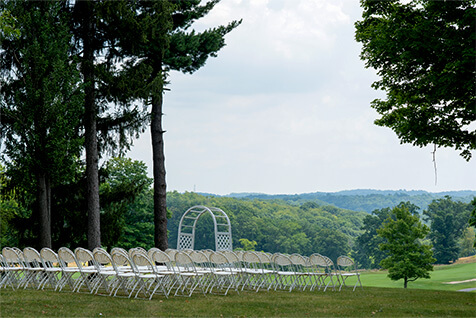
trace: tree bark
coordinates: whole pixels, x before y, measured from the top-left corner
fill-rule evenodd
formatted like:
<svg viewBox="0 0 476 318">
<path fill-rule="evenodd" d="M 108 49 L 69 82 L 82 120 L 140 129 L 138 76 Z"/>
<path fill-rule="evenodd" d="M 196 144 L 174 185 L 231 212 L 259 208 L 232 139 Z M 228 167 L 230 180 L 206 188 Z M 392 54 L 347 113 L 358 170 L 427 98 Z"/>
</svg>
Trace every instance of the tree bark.
<svg viewBox="0 0 476 318">
<path fill-rule="evenodd" d="M 82 69 L 83 79 L 85 83 L 85 101 L 84 105 L 85 111 L 84 117 L 85 135 L 86 165 L 87 192 L 88 222 L 88 249 L 92 250 L 101 245 L 100 228 L 99 178 L 98 175 L 98 159 L 97 130 L 96 126 L 97 108 L 95 102 L 95 87 L 94 64 L 94 52 L 93 41 L 95 33 L 95 25 L 93 19 L 94 13 L 91 6 L 95 4 L 88 1 L 78 1 L 78 5 L 83 5 L 84 10 L 82 39 L 83 41 L 83 54 Z"/>
<path fill-rule="evenodd" d="M 152 97 L 151 122 L 151 133 L 153 156 L 154 195 L 154 243 L 156 247 L 162 250 L 166 250 L 168 247 L 167 230 L 167 218 L 166 195 L 166 178 L 165 161 L 163 136 L 164 132 L 162 128 L 162 109 L 163 99 L 162 90 Z"/>
<path fill-rule="evenodd" d="M 43 173 L 38 176 L 38 200 L 39 214 L 40 224 L 39 247 L 41 248 L 45 247 L 52 248 L 51 231 L 51 192 L 50 183 L 48 177 Z"/>
<path fill-rule="evenodd" d="M 408 277 L 405 276 L 404 279 L 404 288 L 407 288 L 408 281 Z"/>
</svg>

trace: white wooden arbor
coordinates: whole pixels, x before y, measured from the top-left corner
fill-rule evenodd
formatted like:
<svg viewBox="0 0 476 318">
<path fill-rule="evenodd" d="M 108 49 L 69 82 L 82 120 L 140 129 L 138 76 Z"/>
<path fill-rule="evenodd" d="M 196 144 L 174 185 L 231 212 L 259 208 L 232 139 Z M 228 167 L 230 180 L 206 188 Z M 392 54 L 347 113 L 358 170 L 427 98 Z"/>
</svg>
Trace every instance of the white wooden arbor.
<svg viewBox="0 0 476 318">
<path fill-rule="evenodd" d="M 228 250 L 233 251 L 232 242 L 232 237 L 230 220 L 229 219 L 225 212 L 218 208 L 214 207 L 198 206 L 194 206 L 187 210 L 182 217 L 179 224 L 177 244 L 177 250 L 194 249 L 195 233 L 196 225 L 199 218 L 206 213 L 210 213 L 214 223 L 215 239 L 215 250 L 217 251 Z"/>
</svg>

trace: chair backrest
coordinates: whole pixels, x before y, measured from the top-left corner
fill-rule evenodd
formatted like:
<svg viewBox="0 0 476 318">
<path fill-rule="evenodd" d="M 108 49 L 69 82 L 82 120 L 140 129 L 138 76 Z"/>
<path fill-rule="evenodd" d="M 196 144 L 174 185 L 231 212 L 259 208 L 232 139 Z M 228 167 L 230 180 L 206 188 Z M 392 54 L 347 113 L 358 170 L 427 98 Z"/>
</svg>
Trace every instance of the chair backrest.
<svg viewBox="0 0 476 318">
<path fill-rule="evenodd" d="M 231 262 L 228 259 L 223 253 L 219 252 L 214 252 L 214 253 L 210 255 L 210 261 L 214 266 L 212 267 L 230 267 Z"/>
<path fill-rule="evenodd" d="M 23 266 L 23 262 L 22 257 L 15 249 L 9 247 L 5 247 L 2 249 L 2 253 L 5 259 L 5 260 L 11 268 L 12 267 L 18 265 L 19 265 Z"/>
<path fill-rule="evenodd" d="M 59 259 L 57 253 L 52 250 L 53 249 L 47 248 L 42 248 L 40 252 L 41 258 L 42 258 L 43 266 L 46 268 L 51 268 L 55 266 L 55 264 L 59 264 Z"/>
<path fill-rule="evenodd" d="M 175 259 L 175 255 L 178 251 L 179 250 L 169 248 L 165 250 L 165 253 L 167 253 L 173 262 Z"/>
<path fill-rule="evenodd" d="M 75 267 L 79 267 L 81 266 L 79 261 L 77 261 L 76 257 L 73 251 L 66 247 L 60 247 L 58 251 L 58 257 L 60 264 L 63 268 L 69 266 L 68 264 L 74 264 Z"/>
<path fill-rule="evenodd" d="M 189 255 L 195 264 L 195 266 L 202 267 L 209 267 L 210 263 L 210 261 L 208 257 L 203 251 L 195 250 L 189 254 Z"/>
<path fill-rule="evenodd" d="M 339 256 L 337 259 L 337 264 L 339 271 L 356 271 L 357 269 L 355 262 L 350 257 L 346 256 Z"/>
<path fill-rule="evenodd" d="M 306 272 L 308 271 L 311 266 L 309 261 L 308 258 L 305 257 L 299 254 L 295 253 L 296 254 L 291 254 L 290 257 L 289 257 L 292 262 L 294 266 L 297 271 Z"/>
<path fill-rule="evenodd" d="M 20 249 L 16 247 L 12 247 L 11 249 L 15 251 L 18 255 L 19 259 L 20 262 L 24 262 L 24 258 L 23 251 Z"/>
<path fill-rule="evenodd" d="M 117 248 L 119 249 L 112 249 L 111 252 L 111 257 L 113 264 L 117 267 L 119 266 L 126 267 L 130 266 L 132 270 L 133 268 L 134 270 L 134 266 L 127 252 L 123 249 Z"/>
<path fill-rule="evenodd" d="M 139 252 L 143 254 L 146 254 L 147 256 L 148 250 L 147 252 L 144 248 L 140 247 L 137 247 L 129 249 L 128 253 L 130 258 L 131 258 L 132 261 L 132 256 L 135 252 Z"/>
<path fill-rule="evenodd" d="M 230 262 L 234 268 L 241 268 L 241 261 L 234 251 L 224 250 L 220 252 L 230 261 Z"/>
<path fill-rule="evenodd" d="M 247 263 L 256 263 L 260 264 L 262 262 L 256 253 L 251 251 L 248 251 L 243 254 L 242 260 Z"/>
<path fill-rule="evenodd" d="M 23 255 L 26 262 L 27 263 L 32 267 L 37 267 L 35 268 L 41 267 L 43 266 L 43 262 L 40 253 L 35 249 L 31 247 L 25 247 L 23 251 Z"/>
<path fill-rule="evenodd" d="M 281 267 L 286 266 L 291 266 L 293 263 L 289 257 L 289 256 L 283 254 L 277 253 L 273 255 L 273 261 L 276 265 Z"/>
<path fill-rule="evenodd" d="M 153 261 L 153 253 L 161 249 L 159 249 L 155 247 L 151 248 L 150 248 L 148 252 L 147 253 L 147 254 L 149 258 L 149 259 Z"/>
<path fill-rule="evenodd" d="M 245 252 L 246 251 L 238 250 L 237 251 L 233 251 L 236 256 L 237 256 L 240 261 L 243 261 L 243 256 Z"/>
<path fill-rule="evenodd" d="M 182 251 L 178 251 L 175 255 L 175 261 L 177 268 L 181 271 L 196 272 L 196 268 L 194 263 L 191 257 L 186 252 Z"/>
<path fill-rule="evenodd" d="M 315 253 L 314 252 L 309 258 L 310 263 L 316 266 L 323 267 L 327 267 L 328 265 L 325 258 L 321 254 Z"/>
<path fill-rule="evenodd" d="M 270 270 L 274 270 L 274 262 L 272 259 L 273 255 L 269 253 L 263 252 L 256 252 L 256 253 L 259 258 L 261 262 L 261 266 L 265 269 Z"/>
<path fill-rule="evenodd" d="M 117 272 L 118 272 L 118 270 L 115 263 L 113 261 L 111 256 L 106 250 L 102 249 L 95 249 L 95 251 L 93 253 L 94 260 L 95 260 L 97 264 L 104 267 L 108 265 L 112 265 L 113 269 Z"/>
<path fill-rule="evenodd" d="M 165 264 L 168 266 L 174 265 L 173 264 L 173 262 L 169 255 L 165 252 L 159 249 L 156 249 L 152 254 L 151 260 L 159 264 Z"/>
<path fill-rule="evenodd" d="M 156 273 L 155 265 L 152 262 L 144 251 L 137 251 L 133 253 L 132 258 L 132 263 L 134 263 L 135 267 L 132 267 L 136 269 L 139 267 L 146 267 L 148 272 L 152 273 Z"/>
<path fill-rule="evenodd" d="M 88 266 L 93 266 L 97 267 L 97 266 L 94 260 L 93 254 L 89 250 L 84 248 L 79 247 L 75 249 L 74 253 L 78 262 L 81 266 L 77 266 L 81 268 L 85 265 Z"/>
</svg>

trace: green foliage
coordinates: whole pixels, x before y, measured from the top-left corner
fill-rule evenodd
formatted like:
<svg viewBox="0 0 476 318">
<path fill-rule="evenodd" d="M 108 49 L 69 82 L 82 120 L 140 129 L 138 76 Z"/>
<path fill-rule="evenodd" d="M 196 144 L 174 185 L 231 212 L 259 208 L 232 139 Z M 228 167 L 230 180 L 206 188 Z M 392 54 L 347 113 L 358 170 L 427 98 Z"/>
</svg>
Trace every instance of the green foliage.
<svg viewBox="0 0 476 318">
<path fill-rule="evenodd" d="M 364 218 L 362 230 L 365 232 L 358 236 L 355 243 L 352 255 L 358 263 L 360 265 L 364 268 L 380 268 L 380 263 L 388 254 L 379 248 L 380 244 L 384 243 L 385 239 L 378 235 L 377 231 L 388 218 L 391 217 L 391 208 L 386 208 L 378 210 L 373 210 L 372 215 L 368 215 Z"/>
<path fill-rule="evenodd" d="M 124 223 L 125 221 L 124 231 L 119 240 L 115 245 L 121 247 L 128 249 L 135 247 L 141 247 L 148 249 L 154 246 L 153 205 L 153 189 L 146 189 L 139 194 L 134 202 L 128 206 L 128 208 L 124 216 Z"/>
<path fill-rule="evenodd" d="M 364 232 L 360 235 L 357 238 L 352 252 L 353 256 L 360 266 L 364 268 L 380 268 L 380 263 L 388 254 L 379 248 L 380 244 L 384 243 L 384 239 L 378 235 L 377 230 L 382 227 L 384 223 L 387 219 L 392 217 L 392 212 L 391 208 L 384 208 L 382 209 L 373 210 L 372 215 L 367 215 L 363 221 L 364 224 L 362 228 Z M 419 208 L 415 205 L 407 201 L 408 202 L 400 202 L 396 207 L 405 207 L 414 215 L 418 215 Z"/>
<path fill-rule="evenodd" d="M 247 239 L 243 238 L 241 239 L 239 239 L 239 241 L 242 247 L 242 250 L 247 251 L 254 251 L 257 244 L 257 242 L 255 241 L 251 241 Z"/>
<path fill-rule="evenodd" d="M 101 216 L 103 245 L 107 247 L 117 246 L 119 241 L 131 230 L 131 224 L 136 234 L 134 238 L 148 233 L 141 228 L 145 225 L 140 223 L 141 219 L 141 213 L 130 213 L 137 211 L 136 207 L 146 203 L 147 196 L 143 195 L 144 191 L 149 191 L 151 180 L 147 176 L 147 170 L 144 163 L 125 158 L 114 158 L 105 163 L 104 168 L 100 170 L 100 192 L 102 205 Z M 87 246 L 87 221 L 85 217 L 87 209 L 85 197 L 86 188 L 83 168 L 78 168 L 75 175 L 67 182 L 52 188 L 52 239 L 54 249 L 64 245 L 68 247 Z M 8 245 L 22 247 L 29 246 L 38 247 L 38 235 L 34 229 L 38 226 L 36 216 L 31 213 L 33 200 L 26 201 L 21 199 L 28 197 L 27 192 L 19 186 L 13 191 L 3 172 L 0 176 L 2 183 L 1 202 L 2 228 L 1 236 L 2 242 L 6 241 L 16 243 Z M 145 220 L 147 230 L 154 227 L 149 220 Z M 146 197 L 136 204 L 137 196 Z M 6 232 L 2 231 L 4 226 L 8 228 Z M 8 185 L 3 188 L 3 181 Z"/>
<path fill-rule="evenodd" d="M 459 241 L 465 229 L 468 225 L 468 221 L 470 216 L 470 205 L 465 203 L 452 201 L 451 197 L 445 197 L 445 198 L 433 201 L 423 213 L 427 218 L 430 223 L 431 231 L 429 236 L 434 245 L 434 255 L 439 264 L 447 264 L 455 260 L 459 257 Z"/>
<path fill-rule="evenodd" d="M 18 184 L 26 191 L 36 195 L 33 211 L 38 222 L 34 230 L 38 234 L 40 246 L 51 247 L 51 189 L 71 177 L 77 166 L 81 150 L 82 138 L 77 134 L 82 113 L 79 65 L 69 55 L 72 38 L 69 32 L 68 17 L 64 10 L 64 2 L 49 2 L 9 1 L 0 3 L 0 10 L 10 10 L 15 17 L 21 32 L 18 36 L 13 36 L 2 39 L 0 54 L 0 111 L 2 115 L 0 119 L 1 135 L 4 146 L 2 160 L 5 164 L 14 184 Z"/>
<path fill-rule="evenodd" d="M 53 186 L 70 176 L 76 167 L 82 140 L 78 135 L 79 119 L 81 115 L 81 93 L 78 86 L 79 80 L 78 64 L 68 56 L 71 40 L 67 24 L 67 18 L 63 12 L 61 2 L 8 2 L 2 6 L 10 7 L 22 28 L 21 36 L 3 40 L 0 67 L 4 75 L 0 80 L 1 86 L 1 116 L 2 137 L 5 146 L 3 160 L 6 164 L 9 172 L 18 171 L 15 178 L 24 178 L 15 182 L 22 183 L 29 180 L 29 174 L 35 175 L 48 174 Z"/>
<path fill-rule="evenodd" d="M 169 192 L 167 196 L 167 204 L 172 213 L 172 218 L 168 221 L 169 239 L 169 244 L 172 248 L 176 246 L 179 221 L 184 212 L 192 206 L 199 205 L 218 207 L 224 210 L 230 218 L 235 248 L 241 245 L 239 239 L 243 238 L 256 242 L 255 250 L 261 250 L 269 252 L 298 253 L 309 255 L 316 252 L 333 256 L 346 255 L 350 250 L 350 244 L 359 233 L 365 213 L 344 210 L 331 206 L 320 206 L 313 204 L 306 204 L 302 206 L 291 205 L 279 200 L 254 200 L 223 197 L 205 196 L 194 193 L 187 193 Z M 195 248 L 215 248 L 214 233 L 212 220 L 204 217 L 198 220 L 197 227 Z"/>
<path fill-rule="evenodd" d="M 126 221 L 130 209 L 132 204 L 138 196 L 149 188 L 152 182 L 147 176 L 147 167 L 143 162 L 133 161 L 129 158 L 113 158 L 106 163 L 100 186 L 100 195 L 102 206 L 101 216 L 102 232 L 101 242 L 103 246 L 115 246 L 125 231 Z M 139 226 L 136 230 L 141 230 Z"/>
<path fill-rule="evenodd" d="M 476 129 L 467 127 L 476 120 L 474 85 L 475 74 L 474 57 L 476 53 L 476 1 L 447 1 L 415 0 L 408 2 L 362 0 L 363 20 L 356 22 L 356 40 L 363 45 L 361 58 L 366 61 L 366 67 L 373 67 L 381 78 L 371 86 L 386 92 L 387 96 L 386 100 L 377 99 L 372 102 L 372 106 L 382 117 L 374 121 L 378 125 L 388 127 L 395 131 L 402 143 L 410 143 L 421 147 L 430 144 L 445 147 L 455 147 L 467 161 L 471 158 L 471 150 L 476 150 Z"/>
<path fill-rule="evenodd" d="M 356 211 L 364 211 L 370 213 L 375 210 L 396 206 L 401 202 L 409 202 L 419 207 L 424 211 L 433 200 L 443 198 L 447 195 L 452 196 L 454 200 L 469 203 L 476 195 L 476 191 L 456 191 L 436 193 L 431 193 L 424 191 L 412 191 L 400 190 L 396 191 L 386 190 L 348 190 L 332 193 L 327 193 L 321 192 L 286 195 L 277 195 L 255 194 L 246 193 L 242 194 L 232 194 L 228 196 L 233 197 L 251 199 L 276 200 L 277 199 L 285 201 L 293 205 L 320 205 L 334 205 L 340 208 Z"/>
<path fill-rule="evenodd" d="M 474 246 L 474 239 L 476 232 L 474 227 L 466 227 L 458 243 L 460 247 L 459 253 L 459 257 L 466 257 L 471 256 L 476 254 L 476 249 Z"/>
<path fill-rule="evenodd" d="M 476 196 L 471 202 L 472 208 L 470 217 L 469 221 L 469 225 L 473 227 L 476 227 Z M 475 232 L 475 236 L 474 245 L 473 245 L 476 249 L 476 234 Z"/>
<path fill-rule="evenodd" d="M 386 241 L 380 245 L 380 249 L 387 252 L 388 256 L 380 262 L 382 268 L 388 269 L 388 277 L 394 280 L 404 279 L 404 289 L 409 281 L 414 281 L 419 278 L 430 278 L 429 271 L 433 270 L 432 264 L 435 260 L 432 255 L 431 245 L 422 244 L 421 240 L 425 238 L 429 231 L 429 228 L 421 223 L 418 216 L 412 215 L 407 207 L 403 206 L 393 208 L 391 217 L 386 220 L 383 227 L 376 231 Z"/>
<path fill-rule="evenodd" d="M 8 10 L 4 10 L 0 11 L 0 46 L 3 38 L 17 37 L 17 39 L 20 35 L 20 30 L 16 27 L 15 22 L 16 24 L 15 18 L 10 14 L 12 13 Z"/>
<path fill-rule="evenodd" d="M 5 173 L 4 167 L 0 163 L 0 247 L 11 246 L 18 246 L 19 242 L 18 238 L 19 234 L 17 229 L 15 228 L 14 223 L 17 220 L 26 218 L 31 214 L 29 210 L 24 209 L 19 202 L 19 198 L 21 193 L 20 190 L 13 188 L 12 190 L 9 184 L 10 180 Z"/>
</svg>

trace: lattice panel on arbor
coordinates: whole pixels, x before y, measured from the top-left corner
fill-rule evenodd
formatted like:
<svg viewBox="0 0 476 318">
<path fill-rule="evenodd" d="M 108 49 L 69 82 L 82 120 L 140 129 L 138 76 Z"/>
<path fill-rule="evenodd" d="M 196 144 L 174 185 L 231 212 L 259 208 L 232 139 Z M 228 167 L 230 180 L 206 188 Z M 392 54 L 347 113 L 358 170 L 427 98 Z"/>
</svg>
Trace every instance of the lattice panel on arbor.
<svg viewBox="0 0 476 318">
<path fill-rule="evenodd" d="M 216 251 L 227 250 L 232 250 L 232 237 L 230 220 L 229 219 L 225 212 L 218 208 L 214 207 L 210 208 L 203 206 L 194 206 L 186 211 L 180 220 L 177 244 L 177 249 L 181 250 L 186 249 L 194 249 L 196 224 L 198 220 L 203 214 L 208 212 L 212 217 L 214 223 L 215 237 L 215 247 Z"/>
<path fill-rule="evenodd" d="M 182 233 L 183 234 L 179 237 L 178 248 L 176 249 L 180 250 L 193 249 L 194 243 L 194 237 L 192 234 Z"/>
</svg>

